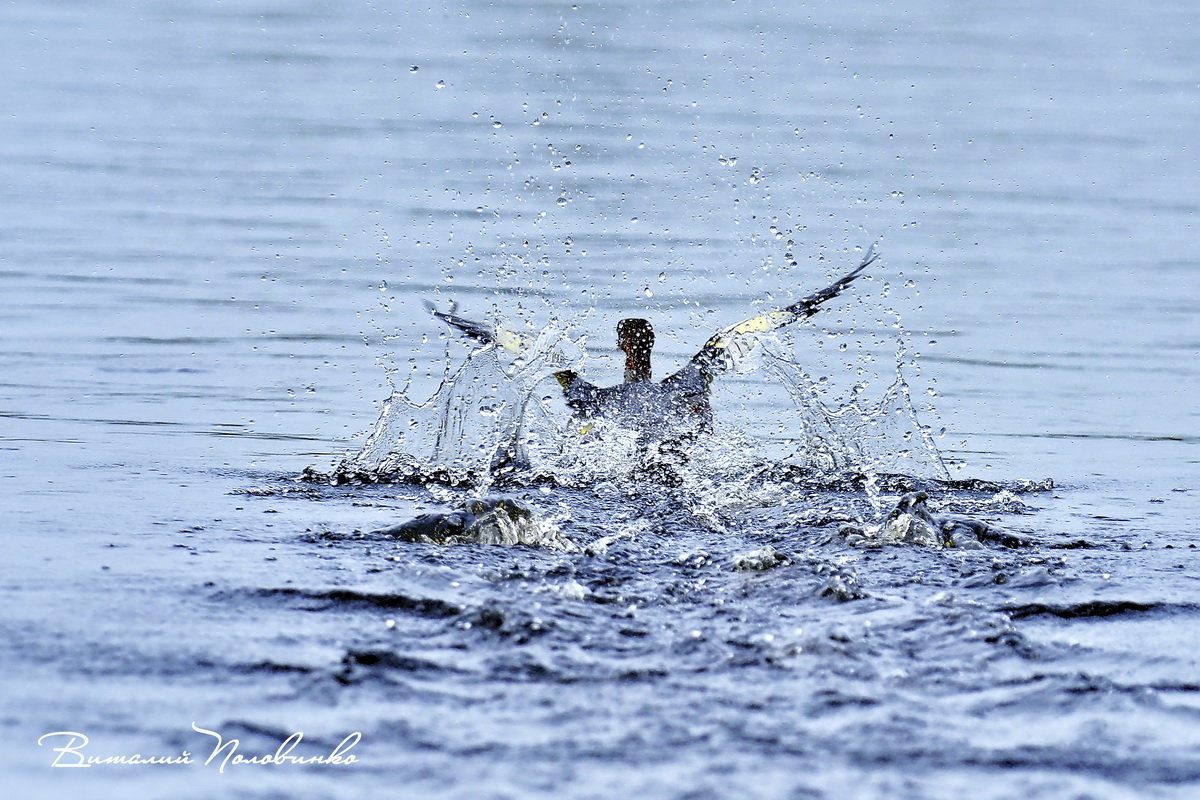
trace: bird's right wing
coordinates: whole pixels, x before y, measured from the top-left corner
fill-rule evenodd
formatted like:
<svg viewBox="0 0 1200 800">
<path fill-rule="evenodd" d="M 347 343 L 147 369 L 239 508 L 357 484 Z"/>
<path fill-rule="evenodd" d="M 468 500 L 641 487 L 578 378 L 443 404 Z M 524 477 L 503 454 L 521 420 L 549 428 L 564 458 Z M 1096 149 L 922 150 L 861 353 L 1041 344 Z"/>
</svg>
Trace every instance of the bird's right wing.
<svg viewBox="0 0 1200 800">
<path fill-rule="evenodd" d="M 833 284 L 809 295 L 797 302 L 784 308 L 762 314 L 727 327 L 710 338 L 701 349 L 680 372 L 696 369 L 702 373 L 711 376 L 735 367 L 754 347 L 757 336 L 774 331 L 787 325 L 815 314 L 824 302 L 837 296 L 878 257 L 873 244 L 856 268 Z"/>
<path fill-rule="evenodd" d="M 532 344 L 532 340 L 495 323 L 479 322 L 457 315 L 457 304 L 452 304 L 448 312 L 439 311 L 433 304 L 427 301 L 425 305 L 432 315 L 469 337 L 484 344 L 494 343 L 500 347 L 515 354 L 519 354 L 527 350 Z"/>
</svg>

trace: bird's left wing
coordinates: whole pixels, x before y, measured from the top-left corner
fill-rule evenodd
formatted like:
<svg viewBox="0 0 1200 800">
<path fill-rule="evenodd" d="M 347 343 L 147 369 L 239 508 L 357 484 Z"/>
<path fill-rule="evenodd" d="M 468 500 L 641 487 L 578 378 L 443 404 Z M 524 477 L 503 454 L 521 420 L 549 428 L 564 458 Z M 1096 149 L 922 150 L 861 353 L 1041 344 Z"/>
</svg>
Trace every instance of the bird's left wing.
<svg viewBox="0 0 1200 800">
<path fill-rule="evenodd" d="M 742 321 L 726 328 L 711 337 L 680 373 L 695 369 L 710 377 L 734 367 L 753 349 L 757 335 L 771 332 L 797 321 L 814 315 L 823 303 L 837 296 L 878 257 L 873 244 L 856 268 L 833 284 L 809 295 L 792 305 Z"/>
</svg>

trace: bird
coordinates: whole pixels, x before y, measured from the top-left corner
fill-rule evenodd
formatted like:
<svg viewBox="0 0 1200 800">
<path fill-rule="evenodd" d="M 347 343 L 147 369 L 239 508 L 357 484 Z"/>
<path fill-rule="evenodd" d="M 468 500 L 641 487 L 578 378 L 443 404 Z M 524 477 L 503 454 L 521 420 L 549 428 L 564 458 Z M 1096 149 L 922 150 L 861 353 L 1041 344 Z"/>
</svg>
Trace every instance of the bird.
<svg viewBox="0 0 1200 800">
<path fill-rule="evenodd" d="M 878 258 L 873 245 L 854 269 L 834 283 L 790 305 L 738 322 L 712 335 L 701 348 L 682 368 L 658 382 L 653 381 L 652 358 L 655 335 L 650 321 L 640 318 L 624 318 L 616 325 L 616 347 L 625 354 L 624 382 L 605 388 L 588 381 L 571 368 L 554 371 L 566 404 L 586 430 L 595 419 L 607 419 L 643 432 L 697 433 L 712 432 L 714 417 L 710 399 L 712 380 L 735 366 L 750 351 L 756 337 L 814 315 L 825 302 L 837 296 Z M 442 312 L 429 303 L 425 305 L 434 316 L 473 340 L 517 353 L 524 352 L 532 343 L 526 338 L 498 324 L 475 321 L 457 314 L 457 304 Z"/>
</svg>

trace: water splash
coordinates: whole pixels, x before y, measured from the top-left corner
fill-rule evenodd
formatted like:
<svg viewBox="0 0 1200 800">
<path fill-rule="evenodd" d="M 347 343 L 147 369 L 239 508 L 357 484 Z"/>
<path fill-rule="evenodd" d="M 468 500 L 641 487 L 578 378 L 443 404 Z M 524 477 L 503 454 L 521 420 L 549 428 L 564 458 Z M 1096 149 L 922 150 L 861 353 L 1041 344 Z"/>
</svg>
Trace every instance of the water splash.
<svg viewBox="0 0 1200 800">
<path fill-rule="evenodd" d="M 765 369 L 787 389 L 795 408 L 795 419 L 801 428 L 795 461 L 825 474 L 855 473 L 864 477 L 864 486 L 873 505 L 879 508 L 880 477 L 886 475 L 907 475 L 949 480 L 950 473 L 928 427 L 920 421 L 905 374 L 906 352 L 902 344 L 896 351 L 893 381 L 880 397 L 872 398 L 865 395 L 862 384 L 855 384 L 848 397 L 838 400 L 831 399 L 795 360 L 779 352 L 766 350 L 764 358 Z"/>
<path fill-rule="evenodd" d="M 878 506 L 880 476 L 897 474 L 942 479 L 950 477 L 928 430 L 919 421 L 903 371 L 905 352 L 897 351 L 894 381 L 880 397 L 868 398 L 859 386 L 847 399 L 835 400 L 772 338 L 739 353 L 733 370 L 740 374 L 756 372 L 785 388 L 794 406 L 777 421 L 780 433 L 769 440 L 720 420 L 711 435 L 660 441 L 609 420 L 573 421 L 553 374 L 568 366 L 582 370 L 583 346 L 556 328 L 547 328 L 516 358 L 493 344 L 476 349 L 447 374 L 431 399 L 416 403 L 405 390 L 396 391 L 385 403 L 374 429 L 359 452 L 347 456 L 327 478 L 332 482 L 439 482 L 485 489 L 497 482 L 538 483 L 586 488 L 606 481 L 663 483 L 681 488 L 696 499 L 697 520 L 719 529 L 720 509 L 761 502 L 763 470 L 790 468 L 793 474 L 829 478 L 852 475 Z"/>
<path fill-rule="evenodd" d="M 528 349 L 516 358 L 502 358 L 495 344 L 475 349 L 456 370 L 448 371 L 433 396 L 424 402 L 413 401 L 405 388 L 395 391 L 385 402 L 375 426 L 360 451 L 343 459 L 334 472 L 337 482 L 420 482 L 431 481 L 487 487 L 497 476 L 554 461 L 561 454 L 564 435 L 565 406 L 554 408 L 556 385 L 551 378 L 554 371 L 582 361 L 582 348 L 553 327 L 542 330 Z"/>
</svg>

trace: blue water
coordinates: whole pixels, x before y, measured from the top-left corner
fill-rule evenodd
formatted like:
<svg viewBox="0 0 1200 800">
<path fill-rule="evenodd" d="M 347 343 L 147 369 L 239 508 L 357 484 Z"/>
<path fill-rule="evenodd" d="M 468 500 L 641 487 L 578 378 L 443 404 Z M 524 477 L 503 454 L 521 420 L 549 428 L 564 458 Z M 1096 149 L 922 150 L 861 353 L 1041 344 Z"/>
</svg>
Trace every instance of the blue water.
<svg viewBox="0 0 1200 800">
<path fill-rule="evenodd" d="M 5 524 L 0 572 L 0 724 L 5 782 L 23 797 L 357 797 L 369 792 L 419 797 L 1194 797 L 1200 787 L 1200 701 L 1194 632 L 1200 600 L 1193 524 L 1200 511 L 1197 221 L 1200 217 L 1200 29 L 1191 3 L 765 4 L 739 3 L 480 3 L 398 8 L 365 2 L 9 3 L 0 11 L 0 297 L 0 445 Z M 724 533 L 698 522 L 657 490 L 532 491 L 526 496 L 581 543 L 636 526 L 603 557 L 519 549 L 404 546 L 357 534 L 455 504 L 462 494 L 435 487 L 322 487 L 292 483 L 306 465 L 325 468 L 360 445 L 394 384 L 427 395 L 466 350 L 420 308 L 425 298 L 539 327 L 557 319 L 590 336 L 589 378 L 619 380 L 610 331 L 626 315 L 654 319 L 660 375 L 680 364 L 716 329 L 824 286 L 877 240 L 883 257 L 870 276 L 793 338 L 807 364 L 840 387 L 887 372 L 901 330 L 914 360 L 910 377 L 957 475 L 1002 480 L 1054 478 L 1055 492 L 1023 496 L 1032 513 L 992 517 L 1043 542 L 1032 549 L 964 554 L 897 548 L 866 552 L 824 539 L 777 507 L 726 510 Z M 360 764 L 318 767 L 51 769 L 43 732 L 86 731 L 97 755 L 202 748 L 193 720 L 265 753 L 294 730 L 326 748 L 361 730 Z M 782 400 L 757 372 L 726 386 L 747 426 L 769 433 Z M 818 561 L 854 569 L 870 597 L 846 602 L 819 596 Z M 769 543 L 797 560 L 765 573 L 734 573 L 730 558 Z"/>
</svg>

